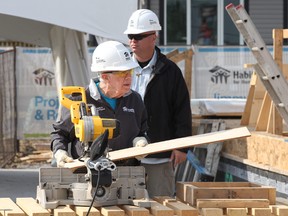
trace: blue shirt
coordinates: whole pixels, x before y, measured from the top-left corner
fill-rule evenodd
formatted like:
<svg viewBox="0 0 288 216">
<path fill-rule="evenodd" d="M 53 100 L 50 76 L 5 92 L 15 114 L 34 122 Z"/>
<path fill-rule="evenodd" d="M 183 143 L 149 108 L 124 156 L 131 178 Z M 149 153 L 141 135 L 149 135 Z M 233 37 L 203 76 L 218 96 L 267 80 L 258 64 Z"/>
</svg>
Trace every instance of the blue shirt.
<svg viewBox="0 0 288 216">
<path fill-rule="evenodd" d="M 114 98 L 110 98 L 103 94 L 99 86 L 99 82 L 97 83 L 95 83 L 98 89 L 98 90 L 105 101 L 115 110 L 116 106 L 116 99 Z"/>
</svg>

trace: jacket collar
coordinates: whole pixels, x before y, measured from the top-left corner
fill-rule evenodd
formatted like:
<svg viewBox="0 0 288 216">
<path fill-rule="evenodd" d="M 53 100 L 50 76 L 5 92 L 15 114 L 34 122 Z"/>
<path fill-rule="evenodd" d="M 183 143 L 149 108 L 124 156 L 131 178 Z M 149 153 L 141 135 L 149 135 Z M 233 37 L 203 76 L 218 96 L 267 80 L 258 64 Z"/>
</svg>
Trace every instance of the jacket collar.
<svg viewBox="0 0 288 216">
<path fill-rule="evenodd" d="M 161 51 L 156 45 L 155 48 L 157 54 L 157 58 L 156 63 L 154 69 L 152 73 L 156 74 L 160 74 L 162 70 L 162 69 L 165 65 L 165 59 L 167 59 L 167 57 L 161 53 Z"/>
</svg>

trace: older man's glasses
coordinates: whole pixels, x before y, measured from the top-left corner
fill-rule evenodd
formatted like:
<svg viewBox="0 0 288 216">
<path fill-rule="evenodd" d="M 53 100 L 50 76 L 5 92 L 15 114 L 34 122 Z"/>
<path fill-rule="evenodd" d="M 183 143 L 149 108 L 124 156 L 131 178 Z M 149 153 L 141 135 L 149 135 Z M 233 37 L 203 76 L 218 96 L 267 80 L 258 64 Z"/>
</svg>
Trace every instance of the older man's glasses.
<svg viewBox="0 0 288 216">
<path fill-rule="evenodd" d="M 106 72 L 103 74 L 111 74 L 115 75 L 119 77 L 125 77 L 129 74 L 132 74 L 133 70 L 131 68 L 130 70 L 120 71 L 116 71 Z"/>
<path fill-rule="evenodd" d="M 128 37 L 131 41 L 133 39 L 138 41 L 143 39 L 147 37 L 155 34 L 155 32 L 148 34 L 128 34 Z"/>
</svg>

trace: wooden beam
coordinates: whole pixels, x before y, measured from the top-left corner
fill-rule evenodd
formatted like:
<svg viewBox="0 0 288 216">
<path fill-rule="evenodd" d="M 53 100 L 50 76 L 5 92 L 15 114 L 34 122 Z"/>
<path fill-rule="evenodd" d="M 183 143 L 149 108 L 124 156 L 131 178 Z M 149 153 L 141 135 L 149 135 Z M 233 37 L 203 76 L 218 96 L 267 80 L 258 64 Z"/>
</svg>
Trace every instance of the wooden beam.
<svg viewBox="0 0 288 216">
<path fill-rule="evenodd" d="M 109 157 L 112 161 L 116 161 L 131 158 L 140 156 L 144 156 L 150 154 L 162 152 L 169 151 L 176 149 L 183 149 L 183 148 L 199 146 L 206 144 L 210 144 L 226 140 L 241 138 L 251 136 L 249 130 L 245 127 L 237 128 L 209 133 L 192 136 L 181 138 L 164 141 L 150 144 L 144 147 L 135 147 L 109 152 Z M 72 171 L 85 166 L 85 163 L 78 160 L 76 160 L 73 162 L 64 164 L 66 168 L 70 168 Z"/>
<path fill-rule="evenodd" d="M 155 201 L 151 201 L 151 210 L 150 210 L 153 215 L 156 216 L 172 216 L 174 215 L 174 211 L 171 209 Z"/>
<path fill-rule="evenodd" d="M 282 73 L 285 77 L 285 74 L 283 74 L 283 29 L 273 29 L 273 48 L 274 52 L 273 53 L 273 57 L 279 68 L 282 72 Z M 274 104 L 273 109 L 273 120 L 272 125 L 273 125 L 272 129 L 272 133 L 275 134 L 282 135 L 283 131 L 283 120 L 280 114 Z"/>
<path fill-rule="evenodd" d="M 52 215 L 57 216 L 76 216 L 76 214 L 72 209 L 67 206 L 59 206 L 55 209 L 54 210 L 54 214 Z"/>
<path fill-rule="evenodd" d="M 252 208 L 252 215 L 255 216 L 271 216 L 271 209 L 269 208 Z"/>
<path fill-rule="evenodd" d="M 129 205 L 123 205 L 122 208 L 128 216 L 149 216 L 150 214 L 148 209 L 141 207 Z"/>
<path fill-rule="evenodd" d="M 168 151 L 176 149 L 180 149 L 190 147 L 201 146 L 201 145 L 213 143 L 222 141 L 227 140 L 239 138 L 251 136 L 250 131 L 245 127 L 241 127 L 243 128 L 238 128 L 220 131 L 192 136 L 181 138 L 169 140 L 151 144 L 144 147 L 121 149 L 123 150 L 113 151 L 109 153 L 109 158 L 114 161 L 140 156 L 156 153 Z"/>
<path fill-rule="evenodd" d="M 89 208 L 88 206 L 77 206 L 73 205 L 69 207 L 73 210 L 74 210 L 77 216 L 86 216 L 88 212 Z M 90 209 L 89 216 L 101 216 L 100 211 L 94 207 L 93 207 Z"/>
<path fill-rule="evenodd" d="M 208 198 L 212 199 L 223 199 L 227 198 L 231 199 L 235 198 L 242 199 L 264 199 L 264 198 L 269 200 L 269 203 L 274 204 L 276 203 L 276 196 L 274 197 L 270 197 L 270 188 L 254 187 L 232 187 L 224 188 L 226 187 L 210 188 L 197 188 L 192 186 L 188 186 L 186 191 L 187 191 L 186 195 L 188 199 L 186 201 L 193 206 L 197 205 L 196 204 L 197 200 L 202 198 L 204 199 Z M 190 197 L 187 196 L 190 195 Z"/>
<path fill-rule="evenodd" d="M 258 131 L 267 131 L 268 120 L 270 112 L 271 102 L 272 102 L 270 97 L 268 93 L 269 92 L 266 92 L 264 97 L 263 101 L 258 117 L 256 124 L 256 126 L 255 130 Z"/>
<path fill-rule="evenodd" d="M 101 210 L 101 214 L 104 216 L 125 216 L 125 214 L 124 210 L 123 210 L 117 206 L 105 206 L 107 207 L 102 207 Z"/>
<path fill-rule="evenodd" d="M 29 216 L 50 216 L 50 212 L 49 212 L 37 203 L 35 199 L 28 197 L 30 198 L 16 198 L 16 204 Z"/>
<path fill-rule="evenodd" d="M 181 53 L 178 53 L 178 54 L 171 57 L 170 56 L 170 60 L 176 63 L 181 62 L 179 61 L 185 60 L 186 55 L 185 51 Z"/>
<path fill-rule="evenodd" d="M 198 199 L 197 202 L 197 208 L 268 208 L 269 206 L 269 200 L 265 199 Z"/>
<path fill-rule="evenodd" d="M 189 94 L 191 97 L 192 93 L 192 58 L 194 53 L 193 52 L 191 48 L 181 53 L 179 53 L 178 49 L 171 52 L 165 55 L 169 58 L 169 59 L 177 64 L 179 62 L 183 60 L 185 61 L 185 67 L 184 76 L 187 88 L 188 88 Z"/>
<path fill-rule="evenodd" d="M 188 89 L 189 95 L 190 93 L 190 99 L 192 95 L 192 58 L 194 53 L 193 53 L 192 49 L 188 49 L 190 50 L 185 51 L 186 56 L 185 57 L 185 71 L 184 75 L 186 84 Z"/>
<path fill-rule="evenodd" d="M 185 204 L 178 201 L 174 202 L 168 202 L 167 201 L 166 206 L 174 210 L 174 214 L 178 216 L 198 216 L 198 210 L 195 208 Z"/>
<path fill-rule="evenodd" d="M 240 125 L 244 126 L 248 126 L 249 125 L 250 117 L 251 112 L 253 103 L 255 90 L 256 88 L 257 76 L 255 72 L 253 72 L 250 82 L 250 86 L 244 110 L 241 120 Z"/>
<path fill-rule="evenodd" d="M 227 208 L 227 214 L 225 215 L 230 216 L 247 216 L 247 209 L 245 208 Z"/>
<path fill-rule="evenodd" d="M 169 59 L 175 55 L 176 55 L 180 52 L 179 51 L 178 49 L 175 49 L 173 50 L 165 55 L 167 56 L 165 57 L 169 58 Z"/>
<path fill-rule="evenodd" d="M 276 206 L 271 206 L 272 213 L 277 216 L 287 216 L 288 214 L 288 206 L 284 205 L 274 205 Z"/>
<path fill-rule="evenodd" d="M 13 202 L 10 198 L 0 198 L 0 215 L 5 216 L 25 216 L 25 214 L 20 207 Z"/>
<path fill-rule="evenodd" d="M 219 208 L 203 208 L 202 211 L 202 215 L 205 216 L 223 216 L 223 209 Z"/>
</svg>

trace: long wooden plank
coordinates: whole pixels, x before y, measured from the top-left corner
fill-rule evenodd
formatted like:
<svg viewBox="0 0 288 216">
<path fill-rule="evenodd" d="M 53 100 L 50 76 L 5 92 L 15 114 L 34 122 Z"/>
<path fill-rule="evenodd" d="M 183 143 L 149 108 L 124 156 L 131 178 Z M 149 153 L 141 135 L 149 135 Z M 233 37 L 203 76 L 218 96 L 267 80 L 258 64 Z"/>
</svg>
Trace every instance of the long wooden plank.
<svg viewBox="0 0 288 216">
<path fill-rule="evenodd" d="M 192 206 L 196 205 L 197 199 L 212 199 L 221 198 L 256 199 L 268 199 L 271 205 L 275 205 L 276 201 L 276 187 L 263 186 L 247 182 L 177 182 L 177 190 L 176 194 L 177 198 L 184 202 L 192 205 Z"/>
<path fill-rule="evenodd" d="M 0 198 L 0 215 L 5 216 L 25 216 L 25 214 L 20 207 L 13 202 L 10 198 Z"/>
<path fill-rule="evenodd" d="M 54 214 L 52 215 L 57 216 L 76 216 L 76 214 L 72 209 L 67 206 L 59 206 L 55 209 L 54 210 Z"/>
<path fill-rule="evenodd" d="M 205 144 L 211 144 L 217 142 L 245 137 L 252 136 L 246 126 L 237 128 L 226 130 L 208 133 L 170 140 L 150 144 L 144 147 L 136 147 L 124 149 L 116 151 L 109 152 L 109 158 L 113 161 L 121 160 L 140 156 L 144 156 L 150 154 L 168 151 L 176 149 L 181 149 L 183 148 L 199 146 Z M 85 166 L 84 162 L 76 160 L 73 162 L 65 164 L 65 167 L 70 168 L 72 171 Z"/>
<path fill-rule="evenodd" d="M 284 216 L 288 215 L 288 206 L 284 205 L 274 205 L 276 206 L 271 206 L 272 212 L 274 215 L 280 216 Z"/>
<path fill-rule="evenodd" d="M 255 216 L 271 216 L 271 209 L 269 208 L 252 208 L 252 215 Z"/>
<path fill-rule="evenodd" d="M 101 214 L 104 216 L 125 216 L 125 214 L 124 210 L 123 210 L 117 206 L 105 206 L 107 207 L 102 207 L 101 210 Z"/>
<path fill-rule="evenodd" d="M 227 215 L 230 216 L 247 216 L 247 209 L 245 208 L 227 208 Z"/>
<path fill-rule="evenodd" d="M 197 208 L 268 208 L 269 206 L 269 200 L 267 199 L 198 199 L 197 202 Z"/>
<path fill-rule="evenodd" d="M 257 188 L 246 187 L 234 188 L 233 187 L 229 188 L 193 188 L 193 186 L 188 186 L 186 192 L 186 196 L 190 199 L 184 200 L 188 203 L 194 206 L 196 203 L 198 199 L 223 199 L 227 198 L 250 199 L 268 199 L 269 201 L 269 189 L 259 187 Z M 275 197 L 271 202 L 275 203 Z"/>
<path fill-rule="evenodd" d="M 25 210 L 26 215 L 31 216 L 50 216 L 50 212 L 47 210 L 41 207 L 40 204 L 37 203 L 35 199 L 31 197 L 26 197 L 28 198 L 16 198 L 16 203 L 24 212 Z"/>
<path fill-rule="evenodd" d="M 123 205 L 122 207 L 125 212 L 128 216 L 149 216 L 150 214 L 148 209 L 141 207 L 129 205 Z"/>
<path fill-rule="evenodd" d="M 198 210 L 195 208 L 178 201 L 174 202 L 168 202 L 167 201 L 166 206 L 174 210 L 174 214 L 178 216 L 198 216 Z"/>
<path fill-rule="evenodd" d="M 155 201 L 151 201 L 151 211 L 152 215 L 157 216 L 172 216 L 174 215 L 174 211 L 166 206 L 163 205 Z"/>
<path fill-rule="evenodd" d="M 205 216 L 223 216 L 223 209 L 219 208 L 203 208 L 202 211 L 202 215 Z"/>
<path fill-rule="evenodd" d="M 88 206 L 72 206 L 72 209 L 71 206 L 69 207 L 73 210 L 74 210 L 77 216 L 86 216 L 89 208 Z M 101 216 L 100 211 L 94 207 L 93 207 L 90 209 L 89 216 Z"/>
</svg>

